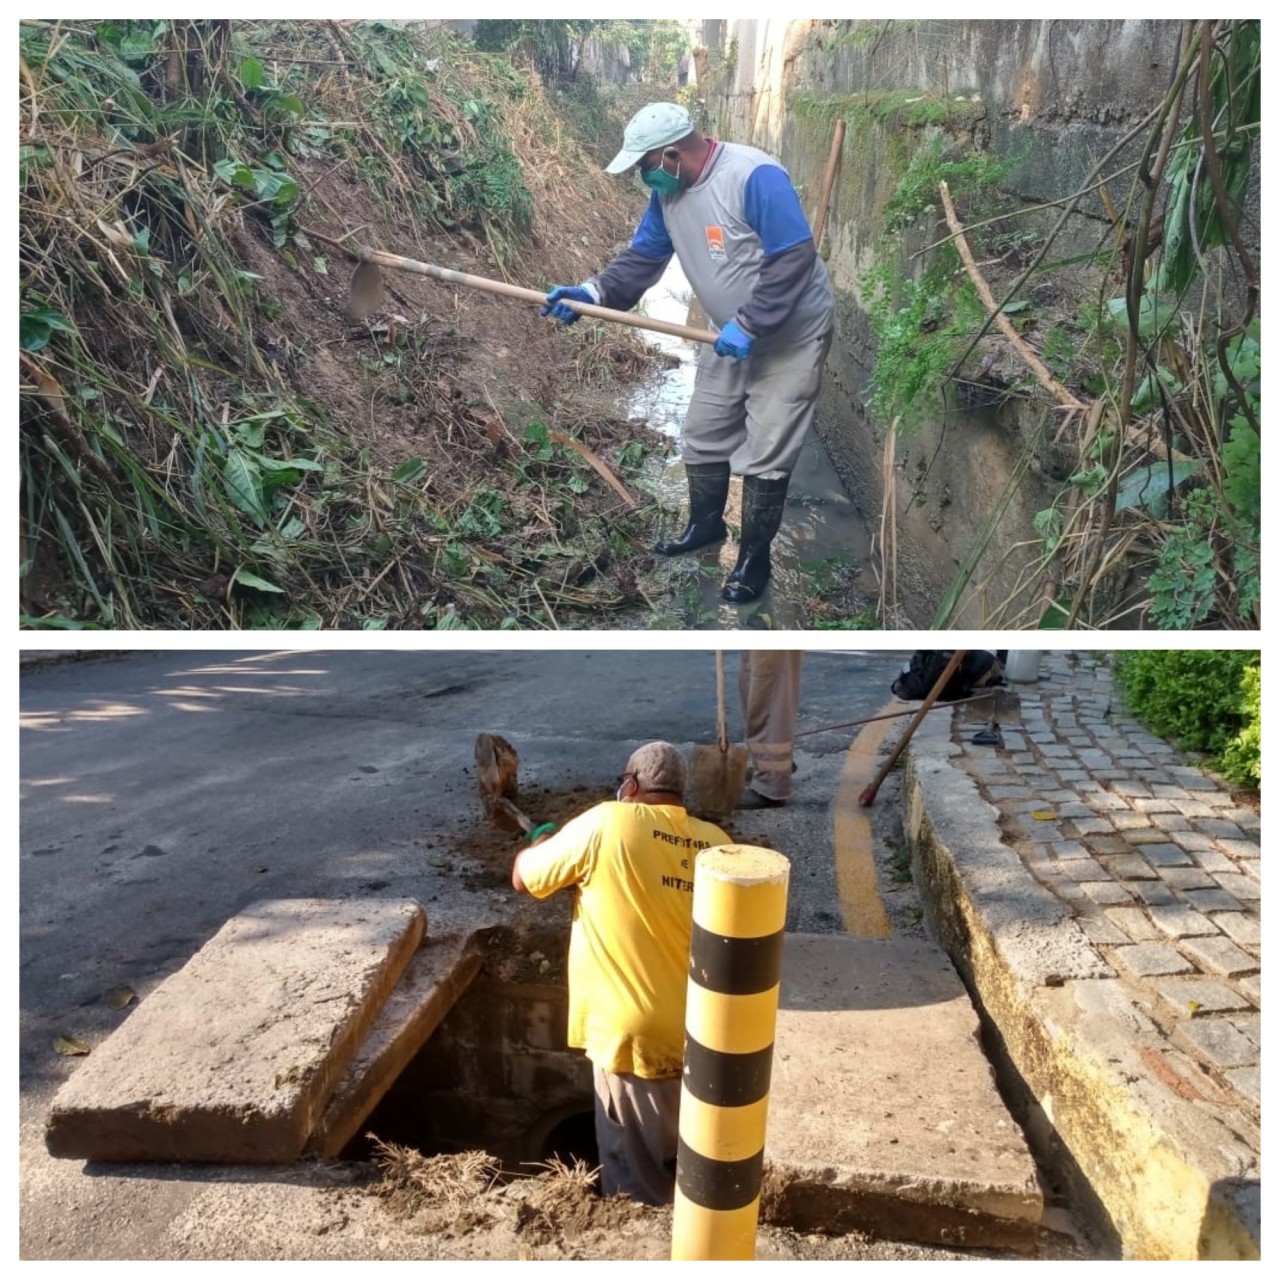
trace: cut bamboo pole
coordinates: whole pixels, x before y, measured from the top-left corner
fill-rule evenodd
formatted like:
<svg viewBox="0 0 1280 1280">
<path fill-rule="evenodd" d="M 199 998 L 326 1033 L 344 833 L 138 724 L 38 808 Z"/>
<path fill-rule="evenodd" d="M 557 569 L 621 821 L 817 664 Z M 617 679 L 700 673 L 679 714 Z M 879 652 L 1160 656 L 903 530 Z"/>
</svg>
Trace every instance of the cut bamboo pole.
<svg viewBox="0 0 1280 1280">
<path fill-rule="evenodd" d="M 827 218 L 827 214 L 835 179 L 839 168 L 846 125 L 844 118 L 836 121 L 827 167 L 824 176 L 818 208 L 816 214 L 813 235 L 815 251 L 820 251 Z"/>
</svg>

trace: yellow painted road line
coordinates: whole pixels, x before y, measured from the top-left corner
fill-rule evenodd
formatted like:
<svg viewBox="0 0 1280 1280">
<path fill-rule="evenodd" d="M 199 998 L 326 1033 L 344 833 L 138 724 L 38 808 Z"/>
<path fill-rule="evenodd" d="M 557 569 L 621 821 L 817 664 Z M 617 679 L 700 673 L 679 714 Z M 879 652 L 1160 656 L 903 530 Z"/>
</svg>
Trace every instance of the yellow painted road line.
<svg viewBox="0 0 1280 1280">
<path fill-rule="evenodd" d="M 859 805 L 859 797 L 874 779 L 878 768 L 877 754 L 886 736 L 900 721 L 882 720 L 864 726 L 848 750 L 837 787 L 833 823 L 837 890 L 846 933 L 863 938 L 884 938 L 892 935 L 892 926 L 877 887 L 872 826 L 868 810 Z M 881 708 L 881 713 L 901 710 L 906 704 L 895 698 Z"/>
</svg>

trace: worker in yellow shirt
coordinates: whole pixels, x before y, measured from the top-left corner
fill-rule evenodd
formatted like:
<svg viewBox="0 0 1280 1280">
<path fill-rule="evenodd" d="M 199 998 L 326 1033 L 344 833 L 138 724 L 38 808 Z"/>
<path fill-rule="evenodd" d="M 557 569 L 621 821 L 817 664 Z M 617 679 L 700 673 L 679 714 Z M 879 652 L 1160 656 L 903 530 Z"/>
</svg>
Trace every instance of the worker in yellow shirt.
<svg viewBox="0 0 1280 1280">
<path fill-rule="evenodd" d="M 600 803 L 519 853 L 512 870 L 513 888 L 541 899 L 572 885 L 579 890 L 571 930 L 568 967 L 569 1010 L 568 1045 L 583 1049 L 594 1067 L 596 1129 L 601 1163 L 601 1189 L 604 1195 L 625 1194 L 643 1203 L 660 1204 L 673 1201 L 683 1052 L 685 1000 L 691 939 L 694 860 L 700 850 L 732 842 L 723 829 L 689 815 L 683 802 L 689 773 L 683 755 L 672 743 L 647 742 L 632 754 L 619 781 L 616 800 Z"/>
</svg>

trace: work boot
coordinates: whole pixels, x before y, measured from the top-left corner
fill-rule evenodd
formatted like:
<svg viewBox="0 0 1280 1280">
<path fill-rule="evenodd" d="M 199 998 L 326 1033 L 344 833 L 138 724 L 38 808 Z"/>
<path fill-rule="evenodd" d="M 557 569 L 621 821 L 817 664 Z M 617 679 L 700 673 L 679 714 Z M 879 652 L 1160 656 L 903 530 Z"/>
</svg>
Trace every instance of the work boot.
<svg viewBox="0 0 1280 1280">
<path fill-rule="evenodd" d="M 730 464 L 726 462 L 686 465 L 690 506 L 688 524 L 677 538 L 657 541 L 653 549 L 655 553 L 670 556 L 689 552 L 722 540 L 727 536 L 727 529 L 723 519 L 730 481 Z"/>
<path fill-rule="evenodd" d="M 753 788 L 747 787 L 744 791 L 736 807 L 739 810 L 755 810 L 782 807 L 786 805 L 787 801 L 766 796 Z"/>
<path fill-rule="evenodd" d="M 727 579 L 721 594 L 723 599 L 732 603 L 746 603 L 758 598 L 770 578 L 771 570 L 770 546 L 781 524 L 790 475 L 775 479 L 746 476 L 743 481 L 742 528 L 737 563 Z"/>
</svg>

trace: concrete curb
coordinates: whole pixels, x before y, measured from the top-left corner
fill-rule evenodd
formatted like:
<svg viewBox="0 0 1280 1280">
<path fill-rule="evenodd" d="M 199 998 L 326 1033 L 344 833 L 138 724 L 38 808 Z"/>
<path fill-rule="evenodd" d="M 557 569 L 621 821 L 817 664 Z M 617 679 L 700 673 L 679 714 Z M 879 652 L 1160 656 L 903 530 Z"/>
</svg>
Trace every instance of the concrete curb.
<svg viewBox="0 0 1280 1280">
<path fill-rule="evenodd" d="M 1002 841 L 998 813 L 958 761 L 947 717 L 923 724 L 911 743 L 904 794 L 905 820 L 930 929 L 951 956 L 998 1042 L 1007 1067 L 1018 1076 L 1032 1100 L 1022 1121 L 1031 1129 L 1047 1124 L 1100 1202 L 1104 1220 L 1128 1257 L 1143 1259 L 1259 1258 L 1260 1189 L 1255 1179 L 1257 1157 L 1235 1130 L 1232 1107 L 1220 1104 L 1207 1089 L 1190 1098 L 1167 1063 L 1171 1049 L 1164 1035 L 1059 903 Z"/>
</svg>

